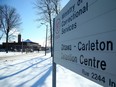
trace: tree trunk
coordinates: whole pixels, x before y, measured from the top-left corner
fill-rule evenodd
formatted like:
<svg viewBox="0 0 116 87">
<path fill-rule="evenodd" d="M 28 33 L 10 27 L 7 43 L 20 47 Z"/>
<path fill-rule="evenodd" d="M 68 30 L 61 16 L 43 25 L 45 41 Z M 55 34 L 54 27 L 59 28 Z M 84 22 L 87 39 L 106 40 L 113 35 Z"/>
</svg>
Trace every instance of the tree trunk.
<svg viewBox="0 0 116 87">
<path fill-rule="evenodd" d="M 8 31 L 6 34 L 6 53 L 8 53 Z"/>
<path fill-rule="evenodd" d="M 53 45 L 52 40 L 52 23 L 51 18 L 51 14 L 49 14 L 49 19 L 50 23 L 49 21 L 50 25 L 50 36 L 51 48 L 51 58 L 53 55 L 53 48 L 52 50 L 53 46 L 52 43 Z"/>
<path fill-rule="evenodd" d="M 53 48 L 52 50 L 53 46 L 52 43 L 53 45 L 52 41 L 53 43 L 52 38 L 52 27 L 50 23 L 51 29 L 50 28 L 51 36 L 51 58 L 53 55 Z"/>
</svg>

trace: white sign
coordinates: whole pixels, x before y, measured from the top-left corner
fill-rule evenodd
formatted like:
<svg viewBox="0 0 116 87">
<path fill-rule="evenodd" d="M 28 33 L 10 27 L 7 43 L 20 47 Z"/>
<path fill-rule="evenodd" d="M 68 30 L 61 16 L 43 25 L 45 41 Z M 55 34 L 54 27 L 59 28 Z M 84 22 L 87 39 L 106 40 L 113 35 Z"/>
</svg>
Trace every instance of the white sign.
<svg viewBox="0 0 116 87">
<path fill-rule="evenodd" d="M 55 63 L 57 63 L 81 75 L 106 87 L 116 87 L 116 38 L 116 0 L 70 0 L 70 1 L 55 19 L 54 39 L 54 59 Z"/>
</svg>

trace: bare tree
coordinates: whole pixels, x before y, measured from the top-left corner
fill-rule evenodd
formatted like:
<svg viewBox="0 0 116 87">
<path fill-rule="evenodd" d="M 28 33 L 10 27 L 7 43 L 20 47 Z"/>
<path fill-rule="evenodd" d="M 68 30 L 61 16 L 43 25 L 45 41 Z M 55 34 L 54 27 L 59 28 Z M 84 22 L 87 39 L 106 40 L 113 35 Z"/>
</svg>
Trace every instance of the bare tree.
<svg viewBox="0 0 116 87">
<path fill-rule="evenodd" d="M 2 30 L 1 25 L 0 26 L 0 40 L 1 40 L 4 34 Z"/>
<path fill-rule="evenodd" d="M 2 39 L 4 32 L 3 34 L 2 27 L 1 21 L 2 17 L 1 19 L 1 13 L 0 15 L 0 41 Z"/>
<path fill-rule="evenodd" d="M 39 15 L 39 19 L 38 17 L 37 21 L 44 21 L 45 23 L 48 22 L 49 23 L 50 33 L 50 39 L 51 41 L 50 40 L 51 44 L 51 57 L 52 55 L 52 41 L 53 43 L 52 38 L 53 33 L 52 24 L 54 22 L 52 22 L 55 15 L 56 14 L 60 13 L 59 12 L 58 5 L 60 0 L 36 0 L 35 5 L 38 11 L 38 14 L 36 15 Z"/>
<path fill-rule="evenodd" d="M 61 0 L 51 0 L 53 4 L 53 10 L 56 12 L 54 13 L 58 15 L 60 11 L 60 6 L 61 8 L 60 3 Z"/>
<path fill-rule="evenodd" d="M 17 29 L 21 23 L 20 20 L 21 22 L 20 16 L 16 11 L 16 9 L 7 5 L 1 5 L 0 8 L 0 16 L 1 20 L 0 18 L 2 29 L 6 36 L 6 53 L 8 53 L 8 44 L 9 36 L 13 35 L 11 34 L 9 34 L 11 30 L 12 31 L 14 28 Z"/>
</svg>

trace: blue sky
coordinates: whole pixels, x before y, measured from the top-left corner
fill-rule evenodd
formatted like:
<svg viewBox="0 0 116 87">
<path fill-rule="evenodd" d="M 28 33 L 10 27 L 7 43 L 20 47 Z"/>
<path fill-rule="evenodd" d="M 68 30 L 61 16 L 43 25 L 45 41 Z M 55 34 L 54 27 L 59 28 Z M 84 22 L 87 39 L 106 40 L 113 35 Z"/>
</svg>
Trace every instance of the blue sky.
<svg viewBox="0 0 116 87">
<path fill-rule="evenodd" d="M 22 23 L 20 27 L 21 31 L 22 39 L 24 40 L 29 39 L 35 42 L 37 42 L 41 44 L 42 45 L 44 45 L 45 37 L 45 29 L 46 27 L 44 25 L 39 28 L 37 27 L 41 25 L 39 23 L 35 21 L 38 17 L 36 14 L 37 9 L 34 9 L 34 5 L 33 4 L 35 0 L 0 0 L 0 4 L 7 4 L 11 6 L 16 8 L 18 13 L 19 13 L 21 17 L 21 21 Z M 65 4 L 68 4 L 66 3 L 70 0 L 61 0 L 61 7 L 64 7 Z M 0 44 L 2 41 L 4 40 L 0 41 Z"/>
</svg>

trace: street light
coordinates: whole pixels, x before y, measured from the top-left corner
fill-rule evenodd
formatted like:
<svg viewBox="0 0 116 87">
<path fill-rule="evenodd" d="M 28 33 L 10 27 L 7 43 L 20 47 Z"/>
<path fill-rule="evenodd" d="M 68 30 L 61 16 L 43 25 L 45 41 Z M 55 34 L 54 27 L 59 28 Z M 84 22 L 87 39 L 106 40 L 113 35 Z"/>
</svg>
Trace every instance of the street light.
<svg viewBox="0 0 116 87">
<path fill-rule="evenodd" d="M 42 25 L 46 25 L 46 34 L 45 45 L 45 54 L 46 56 L 47 46 L 47 35 L 48 29 L 48 25 L 44 24 L 46 23 L 41 23 Z"/>
</svg>

